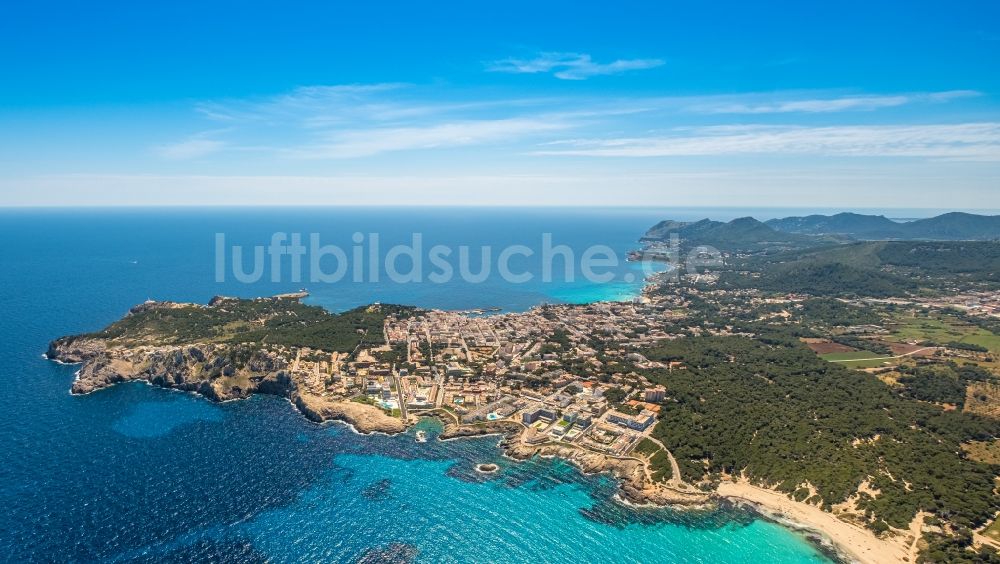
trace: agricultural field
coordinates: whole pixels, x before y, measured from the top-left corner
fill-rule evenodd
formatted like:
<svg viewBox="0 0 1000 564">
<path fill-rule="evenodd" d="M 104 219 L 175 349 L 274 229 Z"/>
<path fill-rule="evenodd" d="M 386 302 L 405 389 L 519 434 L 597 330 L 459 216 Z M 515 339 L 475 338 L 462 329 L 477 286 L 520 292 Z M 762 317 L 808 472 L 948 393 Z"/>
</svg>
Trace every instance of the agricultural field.
<svg viewBox="0 0 1000 564">
<path fill-rule="evenodd" d="M 1000 353 L 1000 336 L 987 330 L 965 322 L 953 316 L 942 313 L 936 313 L 931 316 L 924 314 L 914 316 L 908 312 L 893 315 L 888 325 L 891 331 L 891 339 L 899 341 L 931 341 L 938 344 L 944 344 L 954 342 L 983 346 L 993 353 Z"/>
<path fill-rule="evenodd" d="M 929 348 L 922 345 L 913 345 L 906 343 L 899 343 L 887 341 L 880 341 L 891 349 L 893 355 L 897 356 L 902 355 L 907 355 L 916 357 L 925 356 L 931 356 L 939 349 L 933 348 Z"/>
<path fill-rule="evenodd" d="M 967 364 L 976 365 L 990 371 L 994 374 L 1000 376 L 1000 360 L 994 359 L 990 361 L 978 360 L 973 360 L 961 358 L 962 359 L 954 359 L 958 364 L 963 365 Z"/>
<path fill-rule="evenodd" d="M 825 339 L 803 339 L 806 345 L 812 350 L 819 355 L 824 355 L 834 353 L 845 353 L 857 350 L 851 347 Z"/>
</svg>

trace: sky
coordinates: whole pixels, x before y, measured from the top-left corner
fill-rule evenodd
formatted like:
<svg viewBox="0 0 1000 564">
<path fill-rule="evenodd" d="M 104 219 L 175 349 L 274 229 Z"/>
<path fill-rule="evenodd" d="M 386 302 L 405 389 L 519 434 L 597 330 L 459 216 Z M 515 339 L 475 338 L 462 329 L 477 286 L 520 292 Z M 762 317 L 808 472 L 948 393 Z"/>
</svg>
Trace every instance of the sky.
<svg viewBox="0 0 1000 564">
<path fill-rule="evenodd" d="M 329 205 L 752 206 L 756 207 L 1000 209 L 1000 4 L 994 1 L 770 2 L 367 2 L 66 2 L 38 1 L 5 4 L 0 28 L 0 206 L 211 205 Z"/>
</svg>

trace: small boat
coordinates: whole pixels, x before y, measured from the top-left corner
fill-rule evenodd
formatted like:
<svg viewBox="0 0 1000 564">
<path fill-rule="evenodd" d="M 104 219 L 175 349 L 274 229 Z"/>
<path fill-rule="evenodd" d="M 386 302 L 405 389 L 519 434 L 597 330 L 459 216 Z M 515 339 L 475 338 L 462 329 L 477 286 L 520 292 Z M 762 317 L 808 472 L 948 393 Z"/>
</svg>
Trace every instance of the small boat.
<svg viewBox="0 0 1000 564">
<path fill-rule="evenodd" d="M 422 430 L 418 430 L 416 433 L 416 442 L 421 443 L 427 442 L 427 437 L 426 432 Z"/>
</svg>

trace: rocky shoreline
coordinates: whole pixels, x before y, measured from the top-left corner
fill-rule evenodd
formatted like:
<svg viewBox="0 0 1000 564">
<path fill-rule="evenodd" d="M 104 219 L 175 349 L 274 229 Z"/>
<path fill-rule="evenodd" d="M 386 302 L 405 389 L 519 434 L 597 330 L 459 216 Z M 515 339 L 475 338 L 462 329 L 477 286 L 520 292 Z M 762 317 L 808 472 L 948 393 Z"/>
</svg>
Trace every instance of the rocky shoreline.
<svg viewBox="0 0 1000 564">
<path fill-rule="evenodd" d="M 378 433 L 393 434 L 405 432 L 413 421 L 405 422 L 372 405 L 317 395 L 302 390 L 284 363 L 270 356 L 252 359 L 239 368 L 232 364 L 233 346 L 212 344 L 177 346 L 108 347 L 102 339 L 70 337 L 52 341 L 45 356 L 60 363 L 81 365 L 70 391 L 74 394 L 86 394 L 124 382 L 141 381 L 160 387 L 193 392 L 215 402 L 247 398 L 256 393 L 285 397 L 305 418 L 317 423 L 340 420 L 362 434 Z M 840 533 L 843 528 L 830 513 L 820 517 L 796 515 L 786 504 L 800 505 L 790 500 L 749 499 L 745 492 L 682 490 L 651 480 L 645 463 L 638 458 L 609 456 L 564 443 L 538 442 L 532 431 L 515 421 L 501 420 L 462 425 L 443 413 L 431 412 L 423 415 L 436 417 L 445 425 L 437 440 L 448 440 L 495 435 L 502 436 L 498 444 L 505 455 L 518 461 L 537 457 L 561 457 L 586 474 L 609 473 L 618 480 L 621 502 L 637 506 L 671 506 L 695 509 L 712 507 L 722 499 L 735 504 L 748 504 L 768 518 L 795 528 L 805 529 L 822 537 L 820 544 L 830 552 L 864 562 L 872 561 L 873 553 L 889 561 L 900 561 L 900 547 L 895 543 L 872 538 L 860 530 L 849 536 Z M 861 544 L 865 549 L 859 550 L 850 544 Z"/>
<path fill-rule="evenodd" d="M 712 504 L 713 495 L 709 493 L 679 490 L 666 485 L 650 481 L 645 463 L 637 458 L 627 457 L 615 457 L 586 450 L 577 446 L 564 443 L 533 443 L 534 431 L 515 421 L 501 420 L 483 422 L 472 425 L 459 425 L 442 413 L 435 412 L 427 414 L 440 420 L 444 427 L 437 440 L 448 440 L 493 435 L 501 435 L 498 446 L 508 458 L 521 461 L 537 456 L 549 458 L 554 457 L 561 458 L 572 464 L 585 474 L 609 473 L 619 481 L 621 499 L 628 504 L 642 506 L 670 506 L 707 507 Z"/>
<path fill-rule="evenodd" d="M 243 369 L 226 364 L 233 351 L 231 347 L 210 344 L 191 346 L 149 346 L 134 348 L 109 347 L 101 339 L 65 338 L 51 342 L 46 356 L 51 360 L 81 365 L 70 391 L 75 394 L 87 394 L 122 382 L 143 381 L 160 387 L 190 391 L 214 401 L 244 399 L 257 392 L 284 397 L 310 421 L 321 423 L 334 420 L 346 423 L 362 434 L 377 432 L 394 434 L 406 431 L 408 424 L 374 406 L 356 402 L 333 399 L 301 391 L 285 366 L 268 356 L 268 362 L 251 360 Z M 637 459 L 612 457 L 561 444 L 531 445 L 523 439 L 527 429 L 517 422 L 500 420 L 462 426 L 439 413 L 435 415 L 445 424 L 438 440 L 446 440 L 491 435 L 503 435 L 500 445 L 506 456 L 523 461 L 534 456 L 555 456 L 566 459 L 586 473 L 609 472 L 621 481 L 622 498 L 633 504 L 673 505 L 704 505 L 709 499 L 709 495 L 681 492 L 649 482 L 644 464 Z M 222 377 L 209 377 L 207 367 L 222 371 Z"/>
<path fill-rule="evenodd" d="M 520 432 L 523 428 L 521 424 L 510 421 L 496 420 L 498 421 L 489 421 L 472 425 L 461 425 L 453 423 L 449 423 L 443 419 L 441 420 L 445 423 L 443 431 L 438 436 L 438 440 L 449 440 L 453 439 L 492 435 L 504 435 L 505 437 Z"/>
<path fill-rule="evenodd" d="M 611 456 L 586 450 L 572 445 L 553 443 L 547 443 L 535 445 L 525 442 L 522 436 L 508 436 L 500 445 L 507 456 L 519 460 L 526 460 L 536 456 L 561 458 L 576 466 L 584 474 L 609 473 L 618 480 L 622 499 L 631 504 L 637 505 L 705 507 L 711 504 L 711 495 L 707 493 L 683 491 L 650 480 L 645 463 L 636 458 Z"/>
<path fill-rule="evenodd" d="M 346 423 L 362 434 L 377 432 L 392 434 L 406 431 L 406 424 L 374 406 L 345 400 L 337 400 L 305 392 L 291 375 L 288 363 L 272 356 L 258 355 L 239 365 L 232 360 L 239 352 L 238 347 L 213 344 L 174 346 L 109 347 L 102 339 L 69 337 L 51 342 L 45 356 L 51 360 L 80 366 L 71 389 L 72 394 L 87 394 L 122 382 L 143 381 L 160 387 L 193 392 L 217 402 L 247 398 L 256 393 L 274 395 L 286 398 L 309 420 L 319 423 L 336 420 Z"/>
<path fill-rule="evenodd" d="M 108 347 L 102 339 L 82 338 L 64 338 L 52 342 L 46 354 L 50 360 L 81 365 L 71 389 L 72 394 L 86 394 L 124 382 L 143 381 L 161 387 L 194 392 L 216 402 L 247 398 L 257 392 L 287 398 L 302 415 L 312 422 L 343 421 L 362 434 L 377 432 L 391 434 L 405 432 L 409 425 L 374 406 L 346 400 L 336 400 L 302 391 L 284 363 L 270 356 L 252 359 L 239 369 L 232 365 L 233 347 L 214 344 L 175 346 Z M 637 459 L 613 457 L 562 444 L 532 445 L 524 440 L 528 431 L 519 423 L 507 420 L 488 421 L 462 426 L 443 414 L 433 413 L 445 425 L 437 440 L 445 440 L 501 434 L 500 446 L 506 455 L 519 461 L 536 456 L 565 458 L 585 473 L 609 472 L 621 482 L 622 498 L 630 503 L 644 505 L 705 505 L 709 500 L 709 494 L 684 493 L 649 481 L 644 463 Z"/>
</svg>

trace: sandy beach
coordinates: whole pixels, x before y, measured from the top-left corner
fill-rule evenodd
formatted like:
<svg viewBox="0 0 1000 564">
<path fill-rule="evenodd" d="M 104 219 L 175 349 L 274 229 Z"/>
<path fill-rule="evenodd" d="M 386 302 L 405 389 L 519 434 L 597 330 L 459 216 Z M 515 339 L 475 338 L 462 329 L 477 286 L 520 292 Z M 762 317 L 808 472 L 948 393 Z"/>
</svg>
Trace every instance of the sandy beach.
<svg viewBox="0 0 1000 564">
<path fill-rule="evenodd" d="M 718 494 L 735 502 L 751 504 L 768 517 L 787 525 L 816 532 L 830 541 L 841 554 L 858 562 L 877 564 L 915 562 L 915 539 L 919 532 L 922 515 L 918 515 L 907 533 L 882 538 L 876 537 L 872 531 L 840 519 L 833 514 L 811 505 L 794 501 L 782 493 L 755 486 L 743 480 L 738 482 L 722 482 L 717 489 Z"/>
</svg>

